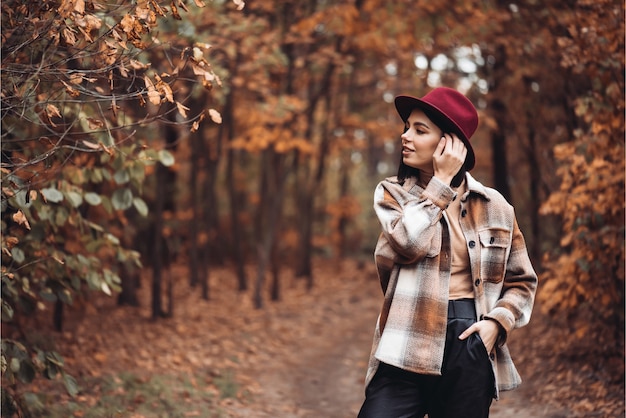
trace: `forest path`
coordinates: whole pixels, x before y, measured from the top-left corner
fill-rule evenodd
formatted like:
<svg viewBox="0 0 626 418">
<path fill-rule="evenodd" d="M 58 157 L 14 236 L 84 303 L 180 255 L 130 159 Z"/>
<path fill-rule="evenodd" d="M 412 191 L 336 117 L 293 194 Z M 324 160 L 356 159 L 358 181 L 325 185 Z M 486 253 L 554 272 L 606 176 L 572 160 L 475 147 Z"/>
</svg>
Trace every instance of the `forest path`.
<svg viewBox="0 0 626 418">
<path fill-rule="evenodd" d="M 291 312 L 283 318 L 285 329 L 308 329 L 309 332 L 287 334 L 297 338 L 284 342 L 291 348 L 276 353 L 266 352 L 267 360 L 255 371 L 260 390 L 256 395 L 254 405 L 231 412 L 233 416 L 254 418 L 269 417 L 294 418 L 355 418 L 364 398 L 363 382 L 372 340 L 372 334 L 382 297 L 378 283 L 372 276 L 371 271 L 358 271 L 352 277 L 345 271 L 337 276 L 344 282 L 338 288 L 334 286 L 332 291 L 321 291 L 319 297 L 298 305 L 297 312 Z M 548 405 L 533 405 L 529 397 L 542 382 L 525 382 L 522 389 L 502 393 L 500 400 L 493 403 L 490 417 L 495 418 L 559 418 L 571 415 Z"/>
<path fill-rule="evenodd" d="M 173 402 L 186 412 L 184 416 L 247 418 L 355 418 L 364 397 L 363 385 L 375 322 L 383 299 L 372 262 L 318 260 L 314 265 L 315 286 L 307 291 L 305 281 L 294 277 L 286 268 L 281 274 L 281 301 L 266 301 L 262 310 L 253 308 L 251 292 L 237 292 L 233 270 L 225 267 L 213 271 L 211 277 L 211 301 L 202 300 L 198 290 L 184 285 L 187 275 L 185 266 L 177 266 L 168 276 L 177 281 L 174 316 L 166 320 L 151 321 L 149 292 L 142 292 L 142 308 L 116 307 L 113 298 L 101 299 L 105 303 L 87 304 L 81 313 L 72 311 L 65 330 L 56 342 L 70 372 L 82 382 L 81 405 L 97 405 L 107 396 L 128 395 L 128 388 L 106 389 L 103 378 L 120 383 L 130 375 L 136 376 L 131 383 L 150 383 L 153 376 L 167 379 Z M 510 335 L 509 346 L 524 382 L 517 390 L 502 393 L 491 409 L 491 418 L 513 418 L 616 417 L 624 410 L 623 361 L 618 358 L 608 367 L 592 356 L 571 357 L 561 346 L 568 329 L 555 327 L 537 308 L 529 325 Z M 122 417 L 162 417 L 159 407 L 141 415 L 138 408 L 151 409 L 149 400 L 133 396 L 130 404 L 119 405 L 134 413 Z M 181 388 L 180 381 L 188 381 L 192 389 Z M 65 395 L 60 395 L 64 403 L 74 402 Z M 38 391 L 48 391 L 48 385 L 42 385 Z M 255 277 L 252 265 L 248 277 Z"/>
</svg>

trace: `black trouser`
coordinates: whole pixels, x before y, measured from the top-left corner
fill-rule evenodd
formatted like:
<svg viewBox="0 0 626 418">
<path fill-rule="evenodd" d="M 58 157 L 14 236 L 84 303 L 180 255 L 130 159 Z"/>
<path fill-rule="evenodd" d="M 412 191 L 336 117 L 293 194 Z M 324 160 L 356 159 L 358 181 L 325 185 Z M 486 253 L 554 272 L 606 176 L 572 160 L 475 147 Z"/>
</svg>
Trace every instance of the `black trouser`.
<svg viewBox="0 0 626 418">
<path fill-rule="evenodd" d="M 464 340 L 459 340 L 458 336 L 475 322 L 474 300 L 467 300 L 450 301 L 443 365 L 441 376 L 423 375 L 410 372 L 382 363 L 366 390 L 366 397 L 357 418 L 423 418 L 427 413 L 429 418 L 487 418 L 494 393 L 494 377 L 488 354 L 482 341 L 476 332 Z"/>
</svg>

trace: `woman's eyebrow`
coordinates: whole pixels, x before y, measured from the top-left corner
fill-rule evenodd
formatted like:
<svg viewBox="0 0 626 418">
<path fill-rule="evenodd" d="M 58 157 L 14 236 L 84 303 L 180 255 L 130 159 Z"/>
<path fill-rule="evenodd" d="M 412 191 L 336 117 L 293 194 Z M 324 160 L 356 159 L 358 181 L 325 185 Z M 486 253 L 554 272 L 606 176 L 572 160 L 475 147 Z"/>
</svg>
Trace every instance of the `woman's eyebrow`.
<svg viewBox="0 0 626 418">
<path fill-rule="evenodd" d="M 424 127 L 430 129 L 430 125 L 429 127 L 426 123 L 420 121 L 416 121 L 415 123 L 414 121 L 412 125 L 415 127 L 419 126 Z"/>
</svg>

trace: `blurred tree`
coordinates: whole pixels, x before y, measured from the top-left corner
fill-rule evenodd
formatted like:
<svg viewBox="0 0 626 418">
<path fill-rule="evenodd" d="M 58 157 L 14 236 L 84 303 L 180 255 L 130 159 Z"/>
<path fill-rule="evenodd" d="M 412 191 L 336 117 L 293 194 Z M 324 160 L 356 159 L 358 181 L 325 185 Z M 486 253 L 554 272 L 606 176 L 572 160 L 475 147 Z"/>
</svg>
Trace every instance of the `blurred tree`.
<svg viewBox="0 0 626 418">
<path fill-rule="evenodd" d="M 562 77 L 567 81 L 565 94 L 561 96 L 576 114 L 572 116 L 568 140 L 554 148 L 554 157 L 559 162 L 558 174 L 561 180 L 560 188 L 554 189 L 541 209 L 542 213 L 559 215 L 563 220 L 560 248 L 547 254 L 544 263 L 546 269 L 541 299 L 546 310 L 560 316 L 564 314 L 572 331 L 570 344 L 575 350 L 582 346 L 591 353 L 596 352 L 603 358 L 607 355 L 623 356 L 624 338 L 624 187 L 625 176 L 624 123 L 624 2 L 603 0 L 596 2 L 579 1 L 572 5 L 564 4 L 553 10 L 554 23 L 551 27 L 559 57 Z"/>
<path fill-rule="evenodd" d="M 177 7 L 185 4 L 171 2 L 168 9 L 155 1 L 143 0 L 127 5 L 77 0 L 63 0 L 54 2 L 8 1 L 2 3 L 2 90 L 1 94 L 2 148 L 2 318 L 11 328 L 3 327 L 2 352 L 3 391 L 12 389 L 14 396 L 17 381 L 28 383 L 39 373 L 49 379 L 61 374 L 71 395 L 78 391 L 74 379 L 65 373 L 62 359 L 57 353 L 29 342 L 29 335 L 22 326 L 36 311 L 45 309 L 47 302 L 71 303 L 89 290 L 110 294 L 120 289 L 120 268 L 140 268 L 139 253 L 120 244 L 130 242 L 127 235 L 128 213 L 148 214 L 148 206 L 141 197 L 147 168 L 156 162 L 170 167 L 174 162 L 172 154 L 156 141 L 149 141 L 144 127 L 164 117 L 163 103 L 171 103 L 170 112 L 178 112 L 186 119 L 185 97 L 179 97 L 172 89 L 179 71 L 190 65 L 200 84 L 216 79 L 200 48 L 194 45 L 176 46 L 158 38 L 155 30 L 160 19 L 170 16 L 179 18 Z M 165 62 L 149 62 L 148 50 L 154 52 L 160 48 L 169 59 Z M 55 322 L 61 327 L 61 305 L 57 303 Z M 187 123 L 197 122 L 207 114 L 203 113 Z"/>
</svg>

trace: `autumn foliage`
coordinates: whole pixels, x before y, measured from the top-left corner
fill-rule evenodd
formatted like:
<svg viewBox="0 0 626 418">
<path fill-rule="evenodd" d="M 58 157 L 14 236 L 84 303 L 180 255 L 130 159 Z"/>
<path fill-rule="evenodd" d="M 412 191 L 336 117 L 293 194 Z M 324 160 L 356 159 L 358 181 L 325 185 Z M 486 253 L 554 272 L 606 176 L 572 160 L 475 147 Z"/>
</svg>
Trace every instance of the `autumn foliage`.
<svg viewBox="0 0 626 418">
<path fill-rule="evenodd" d="M 615 344 L 615 340 L 623 342 L 624 318 L 624 198 L 625 194 L 624 105 L 624 31 L 623 10 L 607 2 L 585 3 L 585 13 L 568 16 L 571 21 L 562 23 L 569 31 L 556 39 L 562 49 L 561 66 L 573 79 L 583 74 L 591 80 L 589 88 L 579 90 L 572 103 L 576 119 L 576 126 L 569 141 L 554 147 L 554 156 L 558 163 L 557 174 L 561 181 L 559 188 L 552 193 L 541 208 L 541 214 L 558 214 L 562 220 L 562 235 L 558 249 L 546 254 L 543 293 L 544 308 L 568 318 L 574 339 L 587 344 L 592 341 L 593 349 L 610 354 L 623 355 L 623 344 Z M 596 48 L 599 43 L 605 47 Z"/>
<path fill-rule="evenodd" d="M 90 293 L 118 296 L 121 304 L 138 304 L 137 292 L 150 292 L 152 319 L 176 315 L 174 292 L 182 286 L 199 287 L 204 301 L 211 304 L 211 272 L 216 265 L 234 269 L 239 292 L 251 289 L 255 308 L 281 298 L 281 269 L 291 267 L 309 289 L 314 288 L 313 257 L 350 257 L 369 263 L 379 227 L 371 210 L 371 193 L 377 181 L 394 173 L 399 156 L 398 137 L 402 127 L 391 102 L 395 94 L 422 95 L 436 84 L 459 88 L 478 105 L 481 123 L 473 141 L 478 157 L 475 176 L 498 189 L 513 203 L 540 276 L 538 306 L 569 329 L 572 355 L 594 353 L 623 356 L 624 316 L 624 4 L 615 0 L 535 1 L 390 2 L 379 0 L 295 1 L 169 1 L 103 2 L 98 0 L 2 1 L 2 272 L 2 376 L 13 395 L 39 374 L 52 379 L 62 376 L 70 393 L 79 391 L 75 380 L 66 372 L 61 352 L 32 342 L 28 328 L 41 316 L 62 330 L 64 316 L 78 314 L 68 306 L 89 305 Z M 189 277 L 173 279 L 168 269 L 175 263 L 188 265 Z"/>
<path fill-rule="evenodd" d="M 121 242 L 128 239 L 123 233 L 129 210 L 146 217 L 149 208 L 141 196 L 148 166 L 157 163 L 170 166 L 174 160 L 170 152 L 154 141 L 149 148 L 142 126 L 166 117 L 168 112 L 177 111 L 185 119 L 188 113 L 171 88 L 185 68 L 190 66 L 199 86 L 206 87 L 217 80 L 199 46 L 191 45 L 169 45 L 159 48 L 154 35 L 159 19 L 173 15 L 154 1 L 142 1 L 129 5 L 69 0 L 58 2 L 34 2 L 6 1 L 2 5 L 2 320 L 21 329 L 21 317 L 33 314 L 50 302 L 55 303 L 55 321 L 61 326 L 62 308 L 90 290 L 111 295 L 121 289 L 120 271 L 141 268 L 139 253 Z M 51 379 L 61 373 L 69 393 L 77 392 L 75 380 L 65 372 L 63 359 L 55 352 L 19 339 L 3 338 L 2 347 L 3 377 L 12 385 L 19 381 L 29 383 L 38 372 Z M 158 52 L 170 57 L 170 74 L 161 71 L 148 60 Z M 188 122 L 193 127 L 207 115 L 216 118 L 217 112 L 209 109 Z"/>
</svg>

